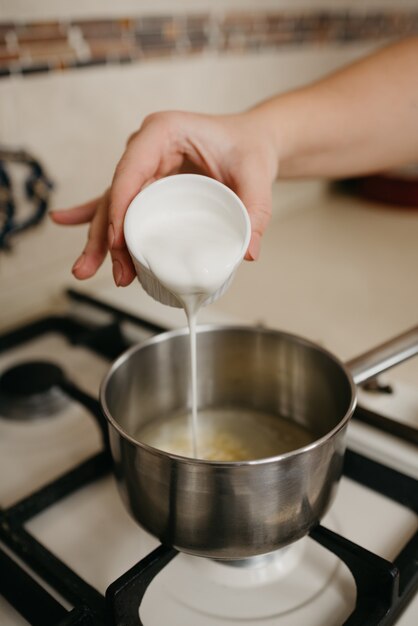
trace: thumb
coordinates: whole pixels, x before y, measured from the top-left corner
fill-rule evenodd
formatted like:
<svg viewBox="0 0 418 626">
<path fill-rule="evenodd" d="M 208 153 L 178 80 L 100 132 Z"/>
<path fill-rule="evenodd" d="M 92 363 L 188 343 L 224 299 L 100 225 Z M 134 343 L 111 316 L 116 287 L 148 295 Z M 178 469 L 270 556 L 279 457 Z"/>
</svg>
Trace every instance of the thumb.
<svg viewBox="0 0 418 626">
<path fill-rule="evenodd" d="M 253 162 L 240 169 L 239 176 L 235 179 L 234 189 L 241 199 L 247 209 L 250 218 L 252 231 L 249 246 L 245 256 L 246 260 L 254 261 L 258 259 L 260 251 L 261 239 L 269 222 L 271 217 L 272 199 L 272 183 L 268 168 L 262 168 L 259 164 L 255 165 Z"/>
</svg>

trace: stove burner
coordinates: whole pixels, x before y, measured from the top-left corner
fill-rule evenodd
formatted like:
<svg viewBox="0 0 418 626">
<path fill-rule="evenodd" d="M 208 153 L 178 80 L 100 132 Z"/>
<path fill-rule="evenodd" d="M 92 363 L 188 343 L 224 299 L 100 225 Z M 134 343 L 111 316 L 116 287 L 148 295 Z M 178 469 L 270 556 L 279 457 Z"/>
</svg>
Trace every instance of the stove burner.
<svg viewBox="0 0 418 626">
<path fill-rule="evenodd" d="M 217 621 L 221 619 L 222 624 L 239 621 L 273 619 L 286 623 L 286 616 L 325 591 L 333 582 L 339 563 L 337 557 L 331 553 L 324 553 L 323 548 L 306 537 L 297 542 L 267 555 L 234 561 L 216 561 L 187 555 L 181 553 L 159 574 L 158 583 L 165 594 L 169 594 L 175 600 L 177 612 L 184 605 L 199 615 L 209 615 Z M 148 609 L 144 597 L 144 611 Z M 300 581 L 303 571 L 303 583 Z M 157 623 L 163 623 L 163 618 Z M 153 602 L 154 614 L 156 609 Z"/>
<path fill-rule="evenodd" d="M 43 416 L 49 416 L 62 410 L 68 403 L 67 398 L 60 388 L 65 379 L 63 371 L 59 366 L 47 361 L 30 361 L 18 364 L 5 371 L 0 377 L 0 416 L 7 419 L 14 419 L 25 420 Z"/>
<path fill-rule="evenodd" d="M 60 367 L 52 363 L 44 361 L 32 361 L 19 364 L 7 370 L 0 378 L 0 393 L 5 393 L 9 395 L 28 396 L 42 393 L 47 391 L 52 387 L 61 383 L 63 379 L 63 373 Z"/>
</svg>

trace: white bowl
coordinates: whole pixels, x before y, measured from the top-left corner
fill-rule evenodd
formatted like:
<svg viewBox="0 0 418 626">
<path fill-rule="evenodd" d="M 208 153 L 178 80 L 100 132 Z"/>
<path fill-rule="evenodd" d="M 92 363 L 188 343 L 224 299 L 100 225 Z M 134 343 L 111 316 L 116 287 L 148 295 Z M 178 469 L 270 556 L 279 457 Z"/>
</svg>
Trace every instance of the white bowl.
<svg viewBox="0 0 418 626">
<path fill-rule="evenodd" d="M 181 303 L 175 295 L 159 282 L 135 243 L 135 232 L 142 215 L 150 211 L 158 211 L 159 207 L 166 208 L 170 200 L 170 194 L 183 195 L 186 200 L 192 196 L 197 205 L 199 195 L 207 200 L 208 195 L 220 206 L 225 207 L 230 220 L 233 217 L 235 227 L 243 240 L 239 255 L 228 279 L 209 297 L 202 303 L 205 305 L 215 301 L 225 292 L 232 280 L 234 273 L 244 257 L 248 246 L 251 234 L 251 225 L 247 210 L 241 200 L 233 191 L 223 184 L 209 177 L 192 174 L 179 174 L 160 179 L 143 189 L 131 202 L 126 212 L 124 224 L 124 235 L 126 243 L 140 282 L 147 293 L 161 303 L 176 307 L 182 307 Z"/>
</svg>

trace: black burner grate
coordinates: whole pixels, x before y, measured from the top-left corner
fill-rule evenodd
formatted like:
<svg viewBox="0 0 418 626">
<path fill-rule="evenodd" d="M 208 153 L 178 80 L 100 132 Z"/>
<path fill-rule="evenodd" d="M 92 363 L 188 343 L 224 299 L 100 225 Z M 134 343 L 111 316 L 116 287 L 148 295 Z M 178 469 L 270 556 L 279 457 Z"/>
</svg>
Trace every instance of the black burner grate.
<svg viewBox="0 0 418 626">
<path fill-rule="evenodd" d="M 103 450 L 9 508 L 0 510 L 0 539 L 4 547 L 0 551 L 0 591 L 9 603 L 33 626 L 142 626 L 138 614 L 140 604 L 150 582 L 178 553 L 172 548 L 161 545 L 109 586 L 105 598 L 46 548 L 23 527 L 25 523 L 39 513 L 84 486 L 100 478 L 112 470 L 106 425 L 97 400 L 79 389 L 63 377 L 58 383 L 63 393 L 87 408 L 97 422 L 103 437 Z M 318 526 L 310 532 L 311 538 L 330 550 L 346 563 L 353 575 L 357 588 L 356 608 L 346 621 L 344 626 L 386 626 L 393 625 L 418 589 L 418 531 L 406 544 L 393 562 L 389 562 L 322 526 Z M 69 316 L 46 317 L 0 337 L 0 352 L 8 350 L 34 338 L 50 332 L 59 333 L 71 343 L 85 346 L 111 360 L 127 348 L 129 343 L 121 332 L 120 322 L 126 320 L 152 332 L 161 332 L 163 329 L 71 290 L 69 296 L 112 314 L 113 322 L 102 326 L 85 324 Z M 344 474 L 351 479 L 380 493 L 417 513 L 418 509 L 418 481 L 348 450 L 345 459 Z M 39 578 L 54 590 L 53 595 L 39 583 Z M 26 565 L 22 569 L 20 561 Z M 69 604 L 75 608 L 65 608 Z"/>
</svg>

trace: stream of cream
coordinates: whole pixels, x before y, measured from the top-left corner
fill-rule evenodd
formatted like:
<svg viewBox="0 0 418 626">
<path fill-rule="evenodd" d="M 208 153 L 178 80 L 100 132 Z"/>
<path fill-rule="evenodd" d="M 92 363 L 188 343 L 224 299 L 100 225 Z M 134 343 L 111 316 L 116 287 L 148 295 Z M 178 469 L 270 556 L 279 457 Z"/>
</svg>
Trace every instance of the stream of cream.
<svg viewBox="0 0 418 626">
<path fill-rule="evenodd" d="M 197 314 L 201 304 L 201 299 L 194 296 L 184 298 L 183 303 L 189 327 L 190 347 L 190 359 L 191 381 L 191 397 L 192 401 L 191 420 L 192 448 L 194 458 L 199 458 L 199 451 L 198 444 L 199 440 L 197 398 L 197 358 L 196 335 L 196 330 Z"/>
<path fill-rule="evenodd" d="M 184 308 L 188 321 L 190 337 L 191 405 L 191 429 L 193 444 L 193 456 L 199 458 L 198 398 L 197 392 L 196 322 L 199 309 L 229 278 L 240 256 L 242 244 L 242 238 L 231 217 L 222 205 L 213 204 L 212 198 L 199 199 L 199 206 L 173 198 L 170 205 L 150 214 L 147 220 L 142 219 L 137 230 L 137 246 L 146 260 L 150 269 L 160 282 L 174 295 Z"/>
</svg>

